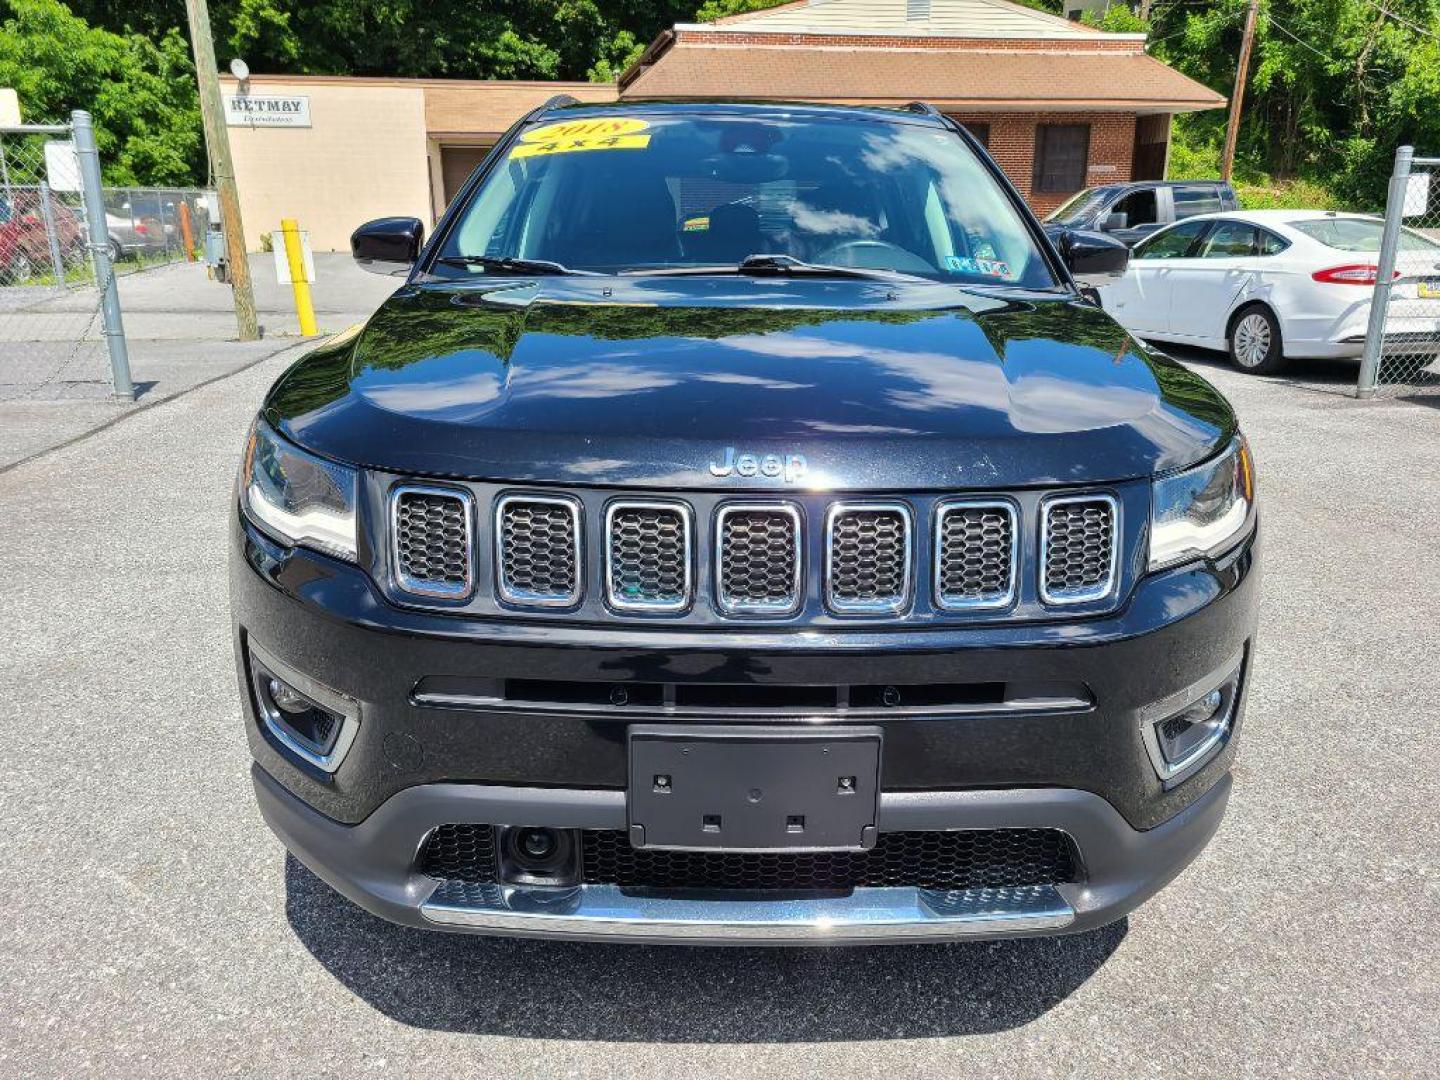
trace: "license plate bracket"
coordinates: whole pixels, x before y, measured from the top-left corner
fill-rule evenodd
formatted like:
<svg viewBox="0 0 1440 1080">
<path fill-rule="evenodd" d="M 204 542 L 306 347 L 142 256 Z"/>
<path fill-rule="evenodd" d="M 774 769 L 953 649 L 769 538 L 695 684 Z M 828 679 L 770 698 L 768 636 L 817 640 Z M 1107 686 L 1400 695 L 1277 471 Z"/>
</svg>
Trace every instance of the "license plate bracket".
<svg viewBox="0 0 1440 1080">
<path fill-rule="evenodd" d="M 875 845 L 882 736 L 878 727 L 804 728 L 753 726 L 694 726 L 635 725 L 628 730 L 629 782 L 627 804 L 630 839 L 635 848 L 734 851 L 865 850 Z"/>
</svg>

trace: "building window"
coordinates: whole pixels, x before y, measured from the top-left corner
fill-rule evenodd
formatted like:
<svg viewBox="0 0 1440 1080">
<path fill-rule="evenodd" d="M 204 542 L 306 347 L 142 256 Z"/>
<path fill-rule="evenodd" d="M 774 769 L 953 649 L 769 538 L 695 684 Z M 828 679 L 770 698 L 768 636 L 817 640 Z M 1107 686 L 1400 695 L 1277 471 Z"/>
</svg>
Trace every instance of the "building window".
<svg viewBox="0 0 1440 1080">
<path fill-rule="evenodd" d="M 991 125 L 987 122 L 965 122 L 962 126 L 982 145 L 988 149 L 990 145 L 990 131 Z"/>
<path fill-rule="evenodd" d="M 1033 189 L 1036 193 L 1071 193 L 1086 187 L 1090 126 L 1086 124 L 1050 124 L 1037 127 Z"/>
<path fill-rule="evenodd" d="M 906 7 L 906 19 L 911 22 L 928 20 L 930 15 L 930 0 L 907 0 Z"/>
</svg>

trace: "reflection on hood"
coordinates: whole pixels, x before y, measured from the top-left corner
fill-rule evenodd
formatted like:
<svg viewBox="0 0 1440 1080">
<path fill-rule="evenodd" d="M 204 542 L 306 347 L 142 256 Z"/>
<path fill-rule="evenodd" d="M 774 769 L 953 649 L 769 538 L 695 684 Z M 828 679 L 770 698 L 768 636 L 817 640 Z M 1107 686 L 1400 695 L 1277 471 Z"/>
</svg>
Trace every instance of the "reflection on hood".
<svg viewBox="0 0 1440 1080">
<path fill-rule="evenodd" d="M 294 367 L 271 394 L 268 414 L 293 437 L 343 460 L 402 470 L 396 454 L 424 458 L 426 446 L 444 459 L 425 471 L 614 484 L 642 473 L 683 485 L 725 446 L 805 453 L 837 486 L 960 486 L 1093 478 L 1125 479 L 1192 462 L 1208 454 L 1234 427 L 1229 408 L 1207 384 L 1178 365 L 1142 350 L 1102 311 L 1062 299 L 1011 300 L 932 285 L 911 287 L 876 282 L 650 278 L 617 284 L 615 279 L 557 279 L 498 288 L 416 286 L 400 291 L 357 337 L 322 349 Z M 756 303 L 768 293 L 784 304 Z"/>
</svg>

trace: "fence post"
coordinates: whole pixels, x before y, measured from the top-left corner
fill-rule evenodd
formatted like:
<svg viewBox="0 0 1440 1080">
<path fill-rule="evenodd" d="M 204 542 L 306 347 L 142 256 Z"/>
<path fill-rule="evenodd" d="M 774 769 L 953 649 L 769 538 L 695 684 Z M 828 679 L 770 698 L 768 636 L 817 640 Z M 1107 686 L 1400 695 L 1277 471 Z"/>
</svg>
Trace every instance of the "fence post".
<svg viewBox="0 0 1440 1080">
<path fill-rule="evenodd" d="M 95 141 L 91 115 L 82 109 L 71 113 L 76 155 L 80 166 L 81 183 L 91 254 L 95 264 L 100 291 L 105 334 L 111 361 L 113 391 L 116 396 L 134 400 L 135 392 L 130 372 L 128 353 L 114 271 L 109 258 L 109 247 L 99 159 Z"/>
<path fill-rule="evenodd" d="M 192 221 L 189 206 L 188 196 L 182 196 L 178 206 L 179 226 L 187 262 L 196 262 L 196 257 Z"/>
<path fill-rule="evenodd" d="M 64 288 L 66 284 L 64 263 L 60 247 L 57 227 L 54 216 L 49 183 L 43 180 L 38 184 L 42 218 L 47 237 L 50 257 L 57 287 Z"/>
<path fill-rule="evenodd" d="M 1371 398 L 1375 393 L 1384 345 L 1384 334 L 1398 242 L 1414 148 L 1408 145 L 1397 148 L 1393 171 L 1388 188 L 1385 218 L 1361 366 L 1357 389 L 1357 398 Z"/>
</svg>

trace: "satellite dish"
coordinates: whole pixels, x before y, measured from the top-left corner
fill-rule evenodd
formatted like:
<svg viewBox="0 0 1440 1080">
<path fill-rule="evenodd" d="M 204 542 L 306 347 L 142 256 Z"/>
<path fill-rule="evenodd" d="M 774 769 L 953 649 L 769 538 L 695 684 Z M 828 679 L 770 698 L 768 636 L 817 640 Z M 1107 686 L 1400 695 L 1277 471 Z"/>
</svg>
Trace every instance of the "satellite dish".
<svg viewBox="0 0 1440 1080">
<path fill-rule="evenodd" d="M 233 76 L 238 80 L 243 82 L 249 78 L 250 72 L 248 66 L 243 59 L 235 58 L 230 61 L 229 68 Z"/>
</svg>

